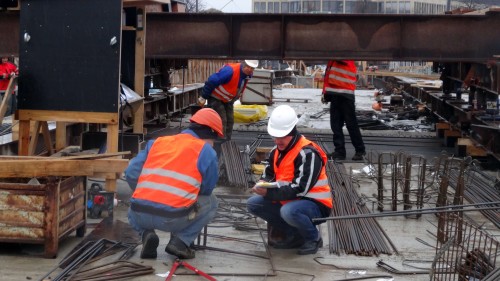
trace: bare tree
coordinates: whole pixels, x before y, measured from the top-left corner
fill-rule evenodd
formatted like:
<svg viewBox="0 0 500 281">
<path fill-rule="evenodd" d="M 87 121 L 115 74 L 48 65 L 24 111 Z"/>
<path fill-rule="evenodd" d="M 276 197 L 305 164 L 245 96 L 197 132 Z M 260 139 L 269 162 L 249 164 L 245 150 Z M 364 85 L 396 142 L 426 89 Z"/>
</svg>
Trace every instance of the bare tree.
<svg viewBox="0 0 500 281">
<path fill-rule="evenodd" d="M 463 7 L 471 9 L 479 9 L 486 8 L 493 5 L 500 5 L 500 1 L 496 0 L 497 1 L 487 0 L 459 0 L 458 3 Z"/>
<path fill-rule="evenodd" d="M 203 0 L 185 0 L 186 6 L 186 13 L 194 13 L 202 11 L 206 8 L 206 5 Z"/>
</svg>

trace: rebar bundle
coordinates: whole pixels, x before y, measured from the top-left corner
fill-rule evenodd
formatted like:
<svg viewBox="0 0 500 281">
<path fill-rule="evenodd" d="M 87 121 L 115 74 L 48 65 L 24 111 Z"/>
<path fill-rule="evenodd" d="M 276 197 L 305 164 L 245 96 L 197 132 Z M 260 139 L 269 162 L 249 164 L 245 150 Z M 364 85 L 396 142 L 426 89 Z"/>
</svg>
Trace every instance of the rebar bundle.
<svg viewBox="0 0 500 281">
<path fill-rule="evenodd" d="M 234 141 L 225 141 L 221 146 L 222 152 L 220 164 L 221 168 L 222 166 L 221 171 L 225 171 L 225 175 L 227 180 L 228 185 L 238 187 L 245 189 L 249 188 L 249 184 L 252 180 L 251 175 L 250 151 L 246 151 L 240 152 L 239 148 Z"/>
<path fill-rule="evenodd" d="M 392 254 L 393 250 L 398 252 L 386 234 L 375 219 L 371 218 L 361 218 L 359 219 L 350 219 L 334 221 L 330 220 L 327 222 L 329 237 L 330 252 L 339 255 L 343 252 L 347 254 L 353 254 L 361 256 L 370 256 L 382 254 Z M 347 174 L 345 167 L 341 164 L 329 160 L 326 169 L 330 185 L 333 193 L 334 203 L 331 216 L 336 216 L 357 215 L 370 213 L 367 206 L 361 203 L 362 201 L 352 184 L 351 178 Z M 387 244 L 390 243 L 391 247 Z"/>
</svg>

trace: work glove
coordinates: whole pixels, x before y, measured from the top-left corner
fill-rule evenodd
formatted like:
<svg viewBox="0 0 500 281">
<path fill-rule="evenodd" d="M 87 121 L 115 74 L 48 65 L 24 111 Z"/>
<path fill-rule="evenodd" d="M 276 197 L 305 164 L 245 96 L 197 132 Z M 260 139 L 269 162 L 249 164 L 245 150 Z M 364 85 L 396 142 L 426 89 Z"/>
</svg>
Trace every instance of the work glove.
<svg viewBox="0 0 500 281">
<path fill-rule="evenodd" d="M 198 105 L 201 107 L 203 107 L 205 105 L 206 101 L 206 99 L 202 97 L 199 97 L 197 101 Z"/>
</svg>

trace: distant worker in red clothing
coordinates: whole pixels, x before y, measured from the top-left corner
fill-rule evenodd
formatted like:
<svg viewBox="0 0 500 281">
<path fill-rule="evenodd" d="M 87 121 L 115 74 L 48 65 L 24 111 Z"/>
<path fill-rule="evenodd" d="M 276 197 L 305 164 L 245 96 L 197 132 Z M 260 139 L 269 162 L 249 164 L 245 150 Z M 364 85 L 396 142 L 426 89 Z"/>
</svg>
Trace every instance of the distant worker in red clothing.
<svg viewBox="0 0 500 281">
<path fill-rule="evenodd" d="M 18 69 L 16 65 L 9 61 L 9 56 L 2 56 L 0 66 L 0 94 L 3 99 L 11 78 L 12 77 L 18 74 Z M 10 102 L 9 107 L 7 110 L 6 115 L 10 115 L 14 113 L 17 108 L 17 99 L 15 91 L 12 92 L 13 95 Z"/>
<path fill-rule="evenodd" d="M 346 160 L 345 138 L 343 132 L 343 127 L 345 123 L 355 150 L 355 154 L 351 159 L 357 161 L 362 160 L 366 154 L 365 147 L 359 127 L 355 112 L 355 100 L 356 78 L 357 69 L 354 61 L 345 60 L 345 61 L 333 61 L 329 61 L 325 72 L 324 83 L 322 95 L 322 102 L 326 104 L 330 101 L 330 123 L 333 134 L 334 152 L 330 156 L 335 160 Z"/>
</svg>

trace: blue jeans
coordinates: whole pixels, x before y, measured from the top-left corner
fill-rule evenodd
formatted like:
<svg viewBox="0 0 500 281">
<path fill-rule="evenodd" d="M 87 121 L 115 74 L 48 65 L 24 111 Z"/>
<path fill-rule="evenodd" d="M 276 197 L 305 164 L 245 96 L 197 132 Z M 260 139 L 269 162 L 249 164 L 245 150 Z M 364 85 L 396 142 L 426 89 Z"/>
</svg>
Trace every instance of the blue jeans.
<svg viewBox="0 0 500 281">
<path fill-rule="evenodd" d="M 333 141 L 336 152 L 343 155 L 346 155 L 345 142 L 343 131 L 344 122 L 349 133 L 350 138 L 356 152 L 365 152 L 365 147 L 355 113 L 355 102 L 354 97 L 350 98 L 338 95 L 331 95 L 329 98 L 331 102 L 330 105 L 330 123 L 333 134 Z"/>
<path fill-rule="evenodd" d="M 171 233 L 184 242 L 185 245 L 189 245 L 196 239 L 203 228 L 215 217 L 218 205 L 217 197 L 213 195 L 200 195 L 198 198 L 198 203 L 200 207 L 194 219 L 189 220 L 187 215 L 185 216 L 172 218 L 134 211 L 129 208 L 128 213 L 128 219 L 131 226 L 142 236 L 143 232 L 147 230 L 155 230 L 155 229 Z"/>
<path fill-rule="evenodd" d="M 317 241 L 319 238 L 318 230 L 311 220 L 314 218 L 321 218 L 322 216 L 321 212 L 318 206 L 315 202 L 308 200 L 295 200 L 283 205 L 276 201 L 269 200 L 259 195 L 250 197 L 247 201 L 247 208 L 250 213 L 265 220 L 274 227 L 283 231 L 288 236 L 299 234 L 303 237 L 305 241 Z"/>
</svg>

